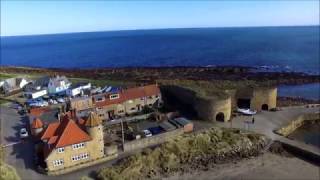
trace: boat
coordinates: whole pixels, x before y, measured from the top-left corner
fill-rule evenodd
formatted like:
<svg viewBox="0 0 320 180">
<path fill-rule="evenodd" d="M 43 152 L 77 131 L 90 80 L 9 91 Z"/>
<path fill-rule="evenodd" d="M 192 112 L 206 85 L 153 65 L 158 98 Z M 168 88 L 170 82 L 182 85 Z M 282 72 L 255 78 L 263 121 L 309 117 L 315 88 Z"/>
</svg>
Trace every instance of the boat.
<svg viewBox="0 0 320 180">
<path fill-rule="evenodd" d="M 253 111 L 249 109 L 246 109 L 238 108 L 237 111 L 245 115 L 254 115 L 258 112 L 257 111 Z"/>
</svg>

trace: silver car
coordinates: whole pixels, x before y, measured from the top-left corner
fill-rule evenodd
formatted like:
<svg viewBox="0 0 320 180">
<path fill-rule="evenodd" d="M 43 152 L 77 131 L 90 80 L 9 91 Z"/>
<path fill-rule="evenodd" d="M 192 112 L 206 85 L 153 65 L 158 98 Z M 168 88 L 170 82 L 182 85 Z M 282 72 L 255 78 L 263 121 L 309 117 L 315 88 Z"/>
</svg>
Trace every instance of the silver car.
<svg viewBox="0 0 320 180">
<path fill-rule="evenodd" d="M 27 132 L 26 128 L 21 128 L 20 131 L 20 138 L 27 138 L 28 136 L 28 132 Z"/>
</svg>

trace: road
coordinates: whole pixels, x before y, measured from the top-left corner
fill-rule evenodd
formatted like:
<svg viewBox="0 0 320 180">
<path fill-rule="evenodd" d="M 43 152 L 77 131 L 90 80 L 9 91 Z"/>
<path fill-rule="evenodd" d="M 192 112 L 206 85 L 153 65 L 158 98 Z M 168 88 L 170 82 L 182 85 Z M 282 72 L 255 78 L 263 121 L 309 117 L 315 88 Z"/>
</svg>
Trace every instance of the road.
<svg viewBox="0 0 320 180">
<path fill-rule="evenodd" d="M 274 131 L 287 124 L 300 115 L 307 113 L 312 113 L 319 112 L 319 107 L 311 107 L 307 108 L 304 106 L 296 106 L 294 107 L 288 107 L 284 108 L 280 111 L 274 112 L 268 111 L 264 111 L 257 113 L 254 117 L 255 121 L 252 125 L 252 116 L 240 116 L 233 118 L 231 124 L 231 121 L 222 123 L 216 123 L 217 126 L 226 127 L 230 127 L 244 129 L 248 129 L 255 132 L 263 134 L 267 136 L 273 140 L 277 140 L 286 143 L 296 146 L 300 148 L 320 155 L 320 149 L 314 146 L 300 142 L 294 141 L 274 133 Z"/>
</svg>

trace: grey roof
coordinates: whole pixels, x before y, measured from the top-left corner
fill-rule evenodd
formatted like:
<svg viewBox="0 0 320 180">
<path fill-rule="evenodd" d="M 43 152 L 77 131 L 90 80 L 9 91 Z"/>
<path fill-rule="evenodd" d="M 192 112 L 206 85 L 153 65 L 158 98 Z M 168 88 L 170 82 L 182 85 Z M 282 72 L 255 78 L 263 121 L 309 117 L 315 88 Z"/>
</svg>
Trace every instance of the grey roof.
<svg viewBox="0 0 320 180">
<path fill-rule="evenodd" d="M 48 85 L 50 78 L 49 76 L 46 76 L 39 78 L 36 80 L 35 79 L 34 85 L 37 86 L 48 86 Z"/>
<path fill-rule="evenodd" d="M 25 78 L 19 77 L 21 78 L 11 78 L 4 80 L 5 85 L 6 83 L 6 88 L 9 89 L 15 89 L 20 88 L 20 84 L 22 80 L 23 79 L 27 79 Z"/>
<path fill-rule="evenodd" d="M 59 86 L 61 84 L 58 82 L 63 81 L 66 83 L 70 83 L 70 81 L 65 77 L 67 76 L 56 76 L 52 78 L 49 79 L 53 82 L 53 83 L 55 86 Z"/>
<path fill-rule="evenodd" d="M 175 118 L 174 121 L 175 121 L 179 124 L 183 126 L 192 123 L 190 121 L 185 118 L 181 117 L 179 118 Z"/>
<path fill-rule="evenodd" d="M 166 131 L 171 131 L 176 129 L 176 127 L 167 121 L 164 121 L 162 122 L 158 125 Z"/>
</svg>

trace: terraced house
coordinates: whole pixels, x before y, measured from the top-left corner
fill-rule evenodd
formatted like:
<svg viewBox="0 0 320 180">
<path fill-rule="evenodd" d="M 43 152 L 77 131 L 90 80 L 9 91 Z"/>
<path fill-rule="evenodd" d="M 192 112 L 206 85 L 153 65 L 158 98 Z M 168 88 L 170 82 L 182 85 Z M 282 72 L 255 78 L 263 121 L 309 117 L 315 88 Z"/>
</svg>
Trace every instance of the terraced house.
<svg viewBox="0 0 320 180">
<path fill-rule="evenodd" d="M 119 92 L 113 93 L 107 93 L 93 96 L 93 103 L 95 104 L 96 110 L 100 118 L 107 120 L 113 119 L 118 116 L 122 116 L 130 114 L 141 111 L 145 106 L 153 107 L 161 105 L 161 93 L 159 87 L 155 84 L 152 85 L 150 85 L 132 88 L 120 90 Z"/>
<path fill-rule="evenodd" d="M 75 116 L 69 115 L 63 115 L 60 122 L 51 123 L 44 131 L 40 139 L 44 142 L 43 148 L 44 160 L 47 166 L 47 171 L 54 171 L 76 166 L 80 164 L 86 163 L 90 161 L 94 161 L 103 157 L 104 157 L 104 149 L 103 130 L 100 119 L 95 113 L 91 112 L 86 120 L 80 119 L 76 119 Z"/>
</svg>

